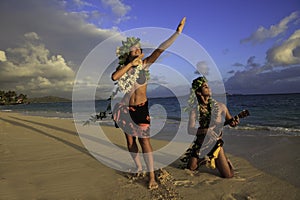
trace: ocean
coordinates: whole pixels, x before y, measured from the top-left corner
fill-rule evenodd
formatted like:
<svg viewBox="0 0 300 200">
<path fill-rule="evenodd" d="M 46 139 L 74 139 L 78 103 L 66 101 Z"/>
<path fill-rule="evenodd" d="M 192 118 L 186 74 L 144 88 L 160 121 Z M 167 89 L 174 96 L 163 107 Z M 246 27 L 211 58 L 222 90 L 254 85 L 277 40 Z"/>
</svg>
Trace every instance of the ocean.
<svg viewBox="0 0 300 200">
<path fill-rule="evenodd" d="M 258 134 L 265 134 L 283 136 L 300 136 L 300 94 L 270 94 L 266 95 L 233 95 L 227 96 L 227 106 L 232 116 L 236 115 L 241 111 L 247 109 L 251 115 L 240 120 L 240 125 L 233 129 L 242 130 L 249 130 L 253 135 Z M 159 132 L 155 137 L 159 138 L 159 133 L 178 128 L 179 124 L 182 122 L 186 124 L 188 120 L 188 113 L 183 111 L 187 101 L 187 97 L 178 98 L 172 97 L 167 98 L 149 98 L 149 105 L 151 120 L 151 126 L 154 131 Z M 46 117 L 65 118 L 73 118 L 72 109 L 72 102 L 62 102 L 58 103 L 37 103 L 6 106 L 1 106 L 0 111 L 7 111 L 18 112 L 27 115 L 34 115 Z M 109 103 L 105 100 L 95 100 L 95 109 L 97 112 L 104 111 Z M 114 123 L 109 115 L 106 119 L 96 121 L 99 123 L 103 123 L 114 126 Z M 81 102 L 82 105 L 87 105 L 91 102 Z M 97 113 L 90 113 L 91 117 Z"/>
</svg>

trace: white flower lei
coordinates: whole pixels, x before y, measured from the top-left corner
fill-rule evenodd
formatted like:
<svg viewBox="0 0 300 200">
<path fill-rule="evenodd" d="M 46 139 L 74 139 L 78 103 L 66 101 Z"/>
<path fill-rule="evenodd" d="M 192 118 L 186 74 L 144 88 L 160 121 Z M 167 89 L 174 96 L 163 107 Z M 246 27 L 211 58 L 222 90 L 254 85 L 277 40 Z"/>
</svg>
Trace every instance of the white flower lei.
<svg viewBox="0 0 300 200">
<path fill-rule="evenodd" d="M 125 93 L 126 93 L 130 92 L 133 86 L 136 82 L 136 81 L 139 76 L 141 70 L 143 70 L 143 65 L 141 64 L 134 69 L 134 73 L 135 74 L 131 75 L 127 72 L 118 80 L 118 85 L 121 91 Z"/>
</svg>

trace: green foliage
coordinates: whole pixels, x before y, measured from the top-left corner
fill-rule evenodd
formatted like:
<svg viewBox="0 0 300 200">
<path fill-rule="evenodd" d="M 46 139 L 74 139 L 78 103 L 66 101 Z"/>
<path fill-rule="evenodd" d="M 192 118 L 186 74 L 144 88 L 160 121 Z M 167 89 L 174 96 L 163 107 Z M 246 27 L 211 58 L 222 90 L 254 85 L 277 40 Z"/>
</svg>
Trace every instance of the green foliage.
<svg viewBox="0 0 300 200">
<path fill-rule="evenodd" d="M 22 93 L 18 95 L 15 91 L 10 91 L 12 90 L 6 91 L 4 91 L 0 90 L 0 105 L 8 105 L 19 104 L 28 103 L 27 95 L 23 94 Z"/>
</svg>

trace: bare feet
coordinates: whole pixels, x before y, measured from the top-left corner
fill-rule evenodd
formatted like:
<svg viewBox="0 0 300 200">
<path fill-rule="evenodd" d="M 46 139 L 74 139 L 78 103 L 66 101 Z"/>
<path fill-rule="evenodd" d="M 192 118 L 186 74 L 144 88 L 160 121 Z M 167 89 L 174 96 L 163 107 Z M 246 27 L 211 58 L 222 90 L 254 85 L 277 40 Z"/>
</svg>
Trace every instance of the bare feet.
<svg viewBox="0 0 300 200">
<path fill-rule="evenodd" d="M 149 181 L 148 188 L 151 190 L 159 188 L 158 187 L 158 185 L 155 179 L 155 175 L 153 171 L 151 172 L 149 172 Z"/>
<path fill-rule="evenodd" d="M 141 169 L 139 170 L 137 170 L 134 174 L 136 178 L 142 178 L 147 176 L 147 173 Z"/>
<path fill-rule="evenodd" d="M 148 188 L 151 190 L 159 188 L 158 187 L 158 185 L 156 181 L 154 180 L 150 180 L 149 183 Z"/>
</svg>

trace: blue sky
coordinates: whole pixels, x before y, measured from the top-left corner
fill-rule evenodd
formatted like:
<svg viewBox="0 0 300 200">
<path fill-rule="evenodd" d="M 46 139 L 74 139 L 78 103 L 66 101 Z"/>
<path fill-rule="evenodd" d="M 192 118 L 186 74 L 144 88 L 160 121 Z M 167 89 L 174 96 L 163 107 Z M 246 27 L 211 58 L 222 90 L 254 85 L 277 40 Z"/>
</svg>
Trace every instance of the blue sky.
<svg viewBox="0 0 300 200">
<path fill-rule="evenodd" d="M 0 4 L 0 23 L 1 27 L 0 40 L 0 82 L 2 90 L 14 90 L 34 96 L 54 95 L 66 97 L 70 97 L 72 92 L 74 80 L 78 69 L 86 56 L 100 43 L 113 35 L 129 30 L 142 27 L 158 27 L 175 30 L 180 19 L 186 15 L 187 20 L 183 33 L 194 40 L 202 46 L 212 58 L 221 74 L 227 92 L 232 93 L 254 94 L 259 93 L 275 93 L 300 92 L 300 2 L 296 0 L 249 0 L 245 1 L 233 0 L 214 0 L 210 1 L 196 0 L 185 1 L 173 0 L 157 0 L 147 1 L 125 0 L 52 0 L 44 1 L 24 0 L 2 0 Z M 83 84 L 89 86 L 88 82 Z"/>
</svg>

